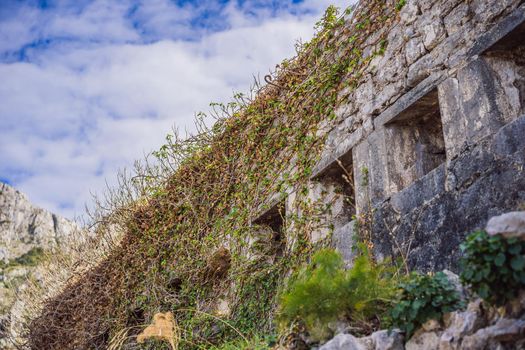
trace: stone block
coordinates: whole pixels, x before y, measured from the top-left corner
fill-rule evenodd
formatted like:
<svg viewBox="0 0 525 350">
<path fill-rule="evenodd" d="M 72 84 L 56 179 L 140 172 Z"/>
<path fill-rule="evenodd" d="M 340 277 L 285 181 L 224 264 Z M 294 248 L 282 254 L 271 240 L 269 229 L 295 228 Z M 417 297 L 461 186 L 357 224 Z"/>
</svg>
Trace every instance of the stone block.
<svg viewBox="0 0 525 350">
<path fill-rule="evenodd" d="M 332 244 L 335 249 L 340 253 L 347 267 L 351 266 L 353 260 L 355 256 L 354 246 L 355 244 L 355 233 L 356 221 L 352 220 L 343 226 L 333 230 L 332 237 Z"/>
<path fill-rule="evenodd" d="M 489 23 L 494 18 L 511 9 L 520 3 L 516 0 L 500 0 L 496 1 L 476 0 L 471 0 L 471 8 L 473 15 L 474 21 L 481 23 Z"/>
<path fill-rule="evenodd" d="M 491 70 L 493 74 L 496 93 L 497 103 L 502 113 L 504 122 L 508 123 L 525 112 L 525 41 L 522 45 L 515 48 L 498 51 L 489 51 L 483 58 Z M 525 36 L 525 26 L 523 35 Z"/>
<path fill-rule="evenodd" d="M 427 54 L 419 59 L 412 65 L 410 67 L 408 71 L 406 83 L 408 87 L 413 87 L 423 81 L 427 78 L 434 72 L 443 68 L 441 62 L 431 55 Z"/>
<path fill-rule="evenodd" d="M 458 155 L 465 147 L 493 134 L 503 126 L 503 118 L 502 113 L 497 103 L 497 91 L 492 72 L 483 59 L 476 59 L 463 69 L 459 70 L 456 77 L 452 77 L 443 83 L 438 88 L 447 158 L 451 159 Z"/>
<path fill-rule="evenodd" d="M 500 157 L 515 153 L 521 150 L 525 149 L 525 137 L 522 136 L 525 135 L 525 116 L 523 116 L 506 125 L 502 128 L 496 133 L 492 147 L 492 151 L 496 157 Z"/>
<path fill-rule="evenodd" d="M 421 14 L 421 11 L 418 4 L 418 1 L 414 0 L 409 0 L 401 10 L 400 13 L 400 22 L 406 25 L 408 25 L 416 21 L 417 17 Z"/>
<path fill-rule="evenodd" d="M 358 215 L 366 211 L 369 206 L 370 197 L 369 176 L 369 146 L 368 142 L 364 141 L 355 146 L 353 150 L 354 182 L 356 190 L 355 191 L 356 213 Z"/>
<path fill-rule="evenodd" d="M 446 32 L 449 36 L 460 31 L 464 31 L 466 26 L 469 21 L 469 3 L 461 3 L 456 6 L 453 10 L 444 17 L 444 24 Z"/>
<path fill-rule="evenodd" d="M 422 349 L 429 350 L 439 350 L 439 342 L 441 334 L 437 332 L 420 332 L 422 333 L 417 333 L 410 339 L 408 341 L 405 345 L 405 350 L 418 350 Z"/>
<path fill-rule="evenodd" d="M 358 189 L 356 197 L 357 210 L 358 214 L 364 208 L 368 207 L 369 202 L 373 204 L 383 201 L 388 193 L 386 147 L 387 147 L 384 127 L 371 133 L 366 140 L 355 147 L 354 158 L 354 166 L 355 182 Z M 358 194 L 360 194 L 364 187 L 368 187 L 368 191 L 363 191 L 367 194 L 368 198 Z"/>
<path fill-rule="evenodd" d="M 412 64 L 418 59 L 426 53 L 425 47 L 421 38 L 422 37 L 414 37 L 407 42 L 405 46 L 406 60 L 407 64 L 410 65 Z"/>
<path fill-rule="evenodd" d="M 390 202 L 393 208 L 400 213 L 405 214 L 429 201 L 444 191 L 445 177 L 445 164 L 441 165 L 418 180 L 410 186 L 392 196 Z"/>
<path fill-rule="evenodd" d="M 350 334 L 339 334 L 325 344 L 320 347 L 319 350 L 369 350 L 369 348 L 363 345 L 358 338 L 355 337 Z"/>
<path fill-rule="evenodd" d="M 500 235 L 504 237 L 509 238 L 516 237 L 525 240 L 525 211 L 516 211 L 507 213 L 497 216 L 491 218 L 487 223 L 486 230 L 489 235 Z"/>
<path fill-rule="evenodd" d="M 442 21 L 439 17 L 431 20 L 430 22 L 423 26 L 422 30 L 423 40 L 423 44 L 426 50 L 429 51 L 435 48 L 440 41 L 444 39 L 445 35 L 445 28 Z"/>
</svg>

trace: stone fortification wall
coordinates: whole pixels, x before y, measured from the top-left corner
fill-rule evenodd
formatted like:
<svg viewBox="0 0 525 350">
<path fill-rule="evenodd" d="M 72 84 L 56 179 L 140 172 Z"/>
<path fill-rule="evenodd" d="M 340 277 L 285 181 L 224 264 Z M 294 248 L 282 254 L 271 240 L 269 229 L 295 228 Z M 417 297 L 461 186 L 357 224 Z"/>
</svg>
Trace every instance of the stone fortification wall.
<svg viewBox="0 0 525 350">
<path fill-rule="evenodd" d="M 525 6 L 520 0 L 437 0 L 409 0 L 400 11 L 398 20 L 367 39 L 362 56 L 373 55 L 363 70 L 358 88 L 339 91 L 345 102 L 336 111 L 336 123 L 326 122 L 327 141 L 321 158 L 313 171 L 310 195 L 314 200 L 322 198 L 331 210 L 325 218 L 327 225 L 311 236 L 314 242 L 331 235 L 333 244 L 341 251 L 347 261 L 351 262 L 353 241 L 356 231 L 355 214 L 368 224 L 370 244 L 378 258 L 394 255 L 405 257 L 411 267 L 427 270 L 455 267 L 459 251 L 459 244 L 468 232 L 484 227 L 489 217 L 510 210 L 514 210 L 525 203 L 525 55 Z M 287 215 L 299 214 L 294 212 L 294 188 L 282 204 Z M 270 210 L 261 214 L 262 219 L 277 208 L 275 203 Z M 379 45 L 383 54 L 377 55 Z"/>
</svg>

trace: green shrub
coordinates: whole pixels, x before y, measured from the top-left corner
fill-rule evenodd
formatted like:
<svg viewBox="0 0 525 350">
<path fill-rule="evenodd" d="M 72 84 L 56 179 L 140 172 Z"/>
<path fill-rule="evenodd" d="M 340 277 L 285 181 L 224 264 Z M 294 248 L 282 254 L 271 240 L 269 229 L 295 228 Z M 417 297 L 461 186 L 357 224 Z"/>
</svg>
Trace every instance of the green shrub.
<svg viewBox="0 0 525 350">
<path fill-rule="evenodd" d="M 324 249 L 314 255 L 310 264 L 301 270 L 289 285 L 286 292 L 281 295 L 280 302 L 280 317 L 281 323 L 287 325 L 295 321 L 299 321 L 303 324 L 313 337 L 319 340 L 330 335 L 326 324 L 343 317 L 358 325 L 365 323 L 372 318 L 378 319 L 385 314 L 396 292 L 396 283 L 393 279 L 393 269 L 385 264 L 374 264 L 366 252 L 357 257 L 352 268 L 346 272 L 341 256 L 333 250 Z"/>
<path fill-rule="evenodd" d="M 443 272 L 439 272 L 434 275 L 424 275 L 417 273 L 412 273 L 407 282 L 400 284 L 401 290 L 400 300 L 396 304 L 390 311 L 392 326 L 400 329 L 406 333 L 407 338 L 411 336 L 415 330 L 428 320 L 433 319 L 441 319 L 444 313 L 450 312 L 464 307 L 464 303 L 460 298 L 459 294 Z"/>
<path fill-rule="evenodd" d="M 525 242 L 519 240 L 515 238 L 507 239 L 500 236 L 489 236 L 485 231 L 478 231 L 469 235 L 466 240 L 461 246 L 464 256 L 462 260 L 462 264 L 463 270 L 461 274 L 461 280 L 466 284 L 470 285 L 471 289 L 482 298 L 496 305 L 503 305 L 509 300 L 516 297 L 519 290 L 525 286 Z"/>
</svg>

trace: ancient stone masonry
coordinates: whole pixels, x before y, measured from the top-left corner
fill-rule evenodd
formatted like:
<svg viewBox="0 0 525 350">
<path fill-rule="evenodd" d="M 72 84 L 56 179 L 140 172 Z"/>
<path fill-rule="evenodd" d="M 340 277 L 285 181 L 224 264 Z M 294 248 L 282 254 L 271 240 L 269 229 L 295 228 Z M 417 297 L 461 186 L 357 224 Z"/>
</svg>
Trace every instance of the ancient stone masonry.
<svg viewBox="0 0 525 350">
<path fill-rule="evenodd" d="M 484 227 L 489 217 L 518 208 L 525 203 L 525 6 L 521 0 L 434 0 L 408 0 L 399 13 L 399 19 L 386 33 L 387 44 L 383 55 L 375 56 L 364 71 L 365 78 L 336 111 L 337 123 L 328 133 L 325 149 L 312 175 L 310 195 L 325 202 L 330 208 L 330 214 L 325 219 L 331 226 L 311 236 L 314 242 L 331 234 L 333 243 L 350 263 L 355 226 L 352 217 L 368 214 L 371 219 L 371 237 L 374 253 L 378 259 L 394 254 L 408 257 L 409 266 L 420 270 L 455 269 L 459 252 L 459 244 L 469 232 Z M 294 215 L 293 190 L 286 201 L 286 215 Z M 373 51 L 374 37 L 362 52 Z"/>
</svg>

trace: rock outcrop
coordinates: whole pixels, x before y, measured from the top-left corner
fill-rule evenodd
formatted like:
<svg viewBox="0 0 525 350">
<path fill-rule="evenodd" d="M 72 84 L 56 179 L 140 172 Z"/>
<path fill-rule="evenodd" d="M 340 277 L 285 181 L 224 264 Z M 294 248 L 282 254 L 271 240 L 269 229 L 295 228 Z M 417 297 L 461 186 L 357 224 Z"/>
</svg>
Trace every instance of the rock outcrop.
<svg viewBox="0 0 525 350">
<path fill-rule="evenodd" d="M 491 235 L 501 235 L 508 238 L 515 237 L 525 240 L 525 211 L 516 211 L 507 213 L 491 218 L 487 224 L 486 229 L 487 233 Z"/>
<path fill-rule="evenodd" d="M 76 225 L 70 221 L 35 206 L 30 202 L 26 196 L 12 187 L 6 184 L 0 183 L 0 261 L 7 263 L 27 253 L 36 247 L 45 248 L 51 247 L 58 243 L 62 238 L 67 236 L 76 229 Z"/>
<path fill-rule="evenodd" d="M 78 228 L 76 224 L 72 222 L 33 205 L 23 193 L 6 184 L 0 183 L 0 349 L 9 348 L 5 336 L 9 332 L 12 307 L 17 290 L 22 287 L 27 278 L 31 275 L 46 251 L 51 250 L 67 237 L 73 234 Z"/>
<path fill-rule="evenodd" d="M 525 321 L 523 317 L 525 313 L 523 308 L 515 315 L 511 314 L 503 316 L 494 309 L 482 303 L 481 299 L 476 299 L 469 304 L 466 310 L 453 312 L 446 314 L 442 322 L 431 320 L 421 328 L 404 344 L 402 335 L 394 330 L 390 333 L 386 330 L 378 331 L 367 337 L 358 338 L 349 334 L 339 334 L 318 349 L 320 350 L 413 350 L 423 349 L 430 350 L 491 349 L 522 349 L 525 345 Z M 519 299 L 513 302 L 522 304 L 525 299 L 525 293 Z"/>
</svg>

